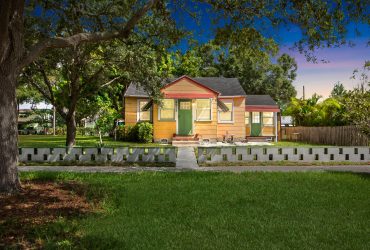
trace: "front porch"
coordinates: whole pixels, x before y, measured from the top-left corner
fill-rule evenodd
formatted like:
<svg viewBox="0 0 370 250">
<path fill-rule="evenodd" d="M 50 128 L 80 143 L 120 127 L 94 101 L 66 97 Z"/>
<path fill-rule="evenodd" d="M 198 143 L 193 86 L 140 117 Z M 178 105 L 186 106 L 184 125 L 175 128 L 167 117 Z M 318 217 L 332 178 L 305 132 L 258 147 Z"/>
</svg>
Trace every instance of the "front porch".
<svg viewBox="0 0 370 250">
<path fill-rule="evenodd" d="M 198 135 L 199 134 L 191 135 L 182 135 L 174 134 L 172 138 L 172 145 L 175 146 L 195 146 L 199 145 L 200 139 Z"/>
</svg>

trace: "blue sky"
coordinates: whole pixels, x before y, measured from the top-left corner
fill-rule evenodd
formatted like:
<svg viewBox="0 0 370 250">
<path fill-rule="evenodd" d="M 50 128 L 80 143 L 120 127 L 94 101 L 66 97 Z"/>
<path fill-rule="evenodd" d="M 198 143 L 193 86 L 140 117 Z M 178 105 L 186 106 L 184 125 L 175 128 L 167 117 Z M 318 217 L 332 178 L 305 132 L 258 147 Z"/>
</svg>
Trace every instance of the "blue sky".
<svg viewBox="0 0 370 250">
<path fill-rule="evenodd" d="M 315 54 L 319 59 L 323 59 L 329 61 L 328 63 L 317 63 L 307 62 L 304 56 L 291 48 L 295 42 L 299 40 L 301 36 L 300 30 L 292 25 L 289 29 L 283 28 L 276 30 L 270 30 L 266 32 L 266 36 L 271 36 L 277 41 L 280 46 L 280 53 L 287 53 L 296 59 L 298 66 L 297 78 L 293 84 L 296 88 L 298 97 L 302 97 L 302 86 L 305 85 L 306 97 L 310 96 L 314 93 L 318 93 L 324 97 L 328 97 L 335 83 L 339 81 L 349 90 L 358 84 L 358 82 L 350 78 L 355 68 L 361 68 L 364 64 L 365 60 L 370 60 L 370 47 L 366 45 L 370 38 L 370 26 L 363 24 L 352 24 L 347 27 L 349 31 L 347 38 L 357 45 L 353 47 L 345 46 L 338 48 L 327 48 L 316 51 Z M 198 10 L 202 13 L 198 23 L 189 15 L 180 9 L 173 14 L 177 22 L 194 32 L 194 38 L 200 43 L 205 43 L 212 39 L 215 27 L 212 23 L 212 14 L 207 12 L 207 5 L 201 4 Z M 188 48 L 188 40 L 185 39 L 176 47 L 184 51 Z M 357 36 L 354 31 L 354 27 L 361 31 L 361 36 Z M 26 104 L 20 108 L 29 108 L 30 105 Z M 188 6 L 191 2 L 190 0 Z"/>
<path fill-rule="evenodd" d="M 297 77 L 294 84 L 297 90 L 297 97 L 302 97 L 302 86 L 305 85 L 306 96 L 310 96 L 314 93 L 318 93 L 324 97 L 328 97 L 335 83 L 339 81 L 344 84 L 346 88 L 350 89 L 359 84 L 354 80 L 350 78 L 354 70 L 360 68 L 364 65 L 365 60 L 370 60 L 370 47 L 366 45 L 370 38 L 370 26 L 365 24 L 357 24 L 351 23 L 348 27 L 348 33 L 346 38 L 355 44 L 354 48 L 347 45 L 337 48 L 327 48 L 314 51 L 318 59 L 318 63 L 307 62 L 306 58 L 297 51 L 291 49 L 295 43 L 302 37 L 299 28 L 292 26 L 288 28 L 280 28 L 277 30 L 268 30 L 265 35 L 272 37 L 277 41 L 280 46 L 280 53 L 287 53 L 296 59 L 298 66 Z M 189 30 L 194 31 L 194 38 L 203 44 L 213 38 L 215 26 L 211 22 L 211 14 L 207 13 L 205 4 L 200 8 L 201 14 L 198 25 L 191 16 L 183 13 L 185 12 L 175 14 L 177 20 Z M 189 47 L 186 38 L 176 47 L 184 51 Z M 361 36 L 354 34 L 355 27 L 361 32 Z M 328 63 L 323 63 L 319 61 L 322 59 L 328 61 Z"/>
</svg>

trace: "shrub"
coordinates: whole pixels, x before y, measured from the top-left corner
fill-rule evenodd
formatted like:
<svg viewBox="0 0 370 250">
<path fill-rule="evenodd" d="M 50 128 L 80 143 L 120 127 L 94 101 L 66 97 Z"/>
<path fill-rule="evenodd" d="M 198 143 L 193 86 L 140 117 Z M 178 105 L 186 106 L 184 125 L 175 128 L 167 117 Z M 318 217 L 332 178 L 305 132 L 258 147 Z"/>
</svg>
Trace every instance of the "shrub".
<svg viewBox="0 0 370 250">
<path fill-rule="evenodd" d="M 126 141 L 137 142 L 138 140 L 138 128 L 137 124 L 133 126 L 131 125 L 126 126 Z"/>
<path fill-rule="evenodd" d="M 117 139 L 123 141 L 138 141 L 137 134 L 137 128 L 136 126 L 128 125 L 120 125 L 122 126 L 118 126 L 116 130 L 117 135 Z"/>
<path fill-rule="evenodd" d="M 96 134 L 96 130 L 93 128 L 77 127 L 77 132 L 76 130 L 77 135 L 87 136 L 91 136 Z"/>
<path fill-rule="evenodd" d="M 126 127 L 125 125 L 121 125 L 116 128 L 116 132 L 117 140 L 125 141 L 127 136 L 126 135 Z"/>
<path fill-rule="evenodd" d="M 152 124 L 147 122 L 142 122 L 144 123 L 139 123 L 134 126 L 137 127 L 137 138 L 139 142 L 146 142 L 144 143 L 152 142 L 153 138 L 153 126 Z"/>
<path fill-rule="evenodd" d="M 130 125 L 122 125 L 118 127 L 116 131 L 117 135 L 117 139 L 122 141 L 141 142 L 145 143 L 150 142 L 152 142 L 153 138 L 153 128 L 152 124 L 147 122 L 142 122 L 144 123 L 138 123 L 134 126 Z"/>
<path fill-rule="evenodd" d="M 64 127 L 56 127 L 56 135 L 66 135 L 66 126 L 62 126 Z"/>
</svg>

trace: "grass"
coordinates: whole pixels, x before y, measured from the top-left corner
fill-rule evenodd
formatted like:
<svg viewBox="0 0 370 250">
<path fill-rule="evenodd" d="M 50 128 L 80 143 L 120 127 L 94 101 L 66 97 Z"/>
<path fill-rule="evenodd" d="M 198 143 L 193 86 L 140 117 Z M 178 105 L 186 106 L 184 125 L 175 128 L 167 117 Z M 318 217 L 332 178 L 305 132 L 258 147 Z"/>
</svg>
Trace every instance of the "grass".
<svg viewBox="0 0 370 250">
<path fill-rule="evenodd" d="M 141 161 L 135 162 L 103 162 L 89 161 L 85 162 L 81 161 L 67 161 L 47 162 L 34 161 L 30 162 L 19 162 L 18 165 L 21 166 L 107 166 L 128 167 L 174 167 L 177 165 L 173 162 L 139 162 Z"/>
<path fill-rule="evenodd" d="M 370 162 L 351 162 L 347 161 L 335 162 L 321 162 L 317 161 L 313 162 L 308 162 L 286 161 L 240 161 L 236 162 L 224 161 L 222 162 L 216 162 L 200 163 L 199 166 L 204 167 L 227 166 L 225 167 L 232 166 L 328 166 L 349 165 L 369 165 L 370 163 Z"/>
<path fill-rule="evenodd" d="M 369 194 L 370 186 L 369 175 L 363 175 L 347 173 L 217 173 L 195 172 L 173 173 L 156 172 L 156 173 L 143 172 L 120 175 L 113 174 L 41 173 L 21 173 L 22 180 L 49 180 L 62 182 L 75 181 L 88 185 L 86 196 L 91 200 L 100 199 L 101 211 L 81 218 L 69 219 L 60 218 L 57 222 L 39 227 L 30 229 L 28 236 L 43 242 L 45 249 L 67 248 L 88 249 L 368 249 L 370 230 Z"/>
<path fill-rule="evenodd" d="M 65 136 L 40 135 L 19 135 L 19 141 L 18 143 L 19 147 L 54 147 L 52 148 L 61 147 L 65 147 Z M 105 147 L 116 147 L 133 146 L 158 147 L 169 146 L 164 144 L 154 143 L 138 143 L 132 142 L 114 141 L 114 139 L 109 137 L 104 137 L 103 142 Z M 76 147 L 95 147 L 99 145 L 99 137 L 93 136 L 76 136 Z"/>
</svg>

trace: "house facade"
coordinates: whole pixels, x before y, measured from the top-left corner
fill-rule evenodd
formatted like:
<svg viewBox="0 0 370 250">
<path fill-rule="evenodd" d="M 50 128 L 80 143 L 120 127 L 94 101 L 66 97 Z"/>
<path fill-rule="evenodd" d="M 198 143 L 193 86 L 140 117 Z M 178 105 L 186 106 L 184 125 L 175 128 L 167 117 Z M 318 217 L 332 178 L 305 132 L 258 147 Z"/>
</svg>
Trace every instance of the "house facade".
<svg viewBox="0 0 370 250">
<path fill-rule="evenodd" d="M 278 129 L 278 116 L 279 108 L 269 95 L 246 95 L 237 78 L 207 77 L 192 78 L 187 76 L 182 77 L 164 82 L 161 91 L 164 97 L 161 105 L 153 103 L 146 92 L 136 84 L 130 84 L 124 96 L 124 102 L 125 110 L 124 114 L 125 124 L 130 125 L 145 121 L 152 122 L 154 129 L 154 141 L 161 141 L 166 140 L 170 142 L 178 139 L 192 137 L 198 140 L 221 141 L 229 139 L 239 141 L 254 137 L 266 137 L 277 141 Z"/>
</svg>

